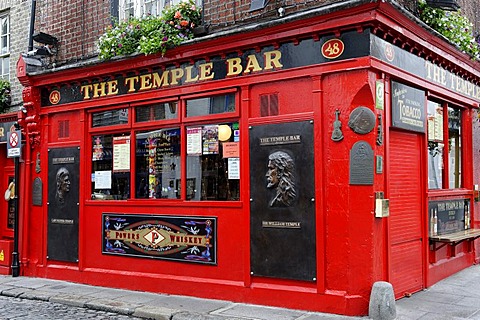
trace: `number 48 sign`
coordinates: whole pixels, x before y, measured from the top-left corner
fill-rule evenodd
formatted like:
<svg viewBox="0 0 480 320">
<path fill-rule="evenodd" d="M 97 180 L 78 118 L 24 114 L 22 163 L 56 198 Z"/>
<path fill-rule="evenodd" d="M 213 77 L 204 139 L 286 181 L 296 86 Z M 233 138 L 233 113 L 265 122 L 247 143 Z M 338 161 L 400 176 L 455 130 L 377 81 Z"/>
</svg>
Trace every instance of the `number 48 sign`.
<svg viewBox="0 0 480 320">
<path fill-rule="evenodd" d="M 321 52 L 324 57 L 328 59 L 333 59 L 337 58 L 342 55 L 343 52 L 345 47 L 343 41 L 335 38 L 336 39 L 331 39 L 327 41 L 322 45 Z"/>
<path fill-rule="evenodd" d="M 7 158 L 21 157 L 21 131 L 19 130 L 15 130 L 17 131 L 7 132 Z"/>
</svg>

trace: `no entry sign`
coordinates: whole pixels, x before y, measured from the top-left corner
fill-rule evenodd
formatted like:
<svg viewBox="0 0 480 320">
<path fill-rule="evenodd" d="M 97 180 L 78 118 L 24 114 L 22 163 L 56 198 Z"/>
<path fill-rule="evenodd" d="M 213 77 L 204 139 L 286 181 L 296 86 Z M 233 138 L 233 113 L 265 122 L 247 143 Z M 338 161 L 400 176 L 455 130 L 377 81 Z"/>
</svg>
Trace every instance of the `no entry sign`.
<svg viewBox="0 0 480 320">
<path fill-rule="evenodd" d="M 17 131 L 7 132 L 7 157 L 9 158 L 20 157 L 21 155 L 21 131 L 19 130 L 15 130 Z"/>
</svg>

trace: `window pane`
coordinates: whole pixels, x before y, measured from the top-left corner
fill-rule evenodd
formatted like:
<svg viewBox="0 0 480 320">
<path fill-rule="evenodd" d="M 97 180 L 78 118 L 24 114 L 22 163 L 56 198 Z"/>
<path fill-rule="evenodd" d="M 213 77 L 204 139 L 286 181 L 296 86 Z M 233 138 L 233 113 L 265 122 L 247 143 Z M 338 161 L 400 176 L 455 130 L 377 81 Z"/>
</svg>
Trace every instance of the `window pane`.
<svg viewBox="0 0 480 320">
<path fill-rule="evenodd" d="M 5 35 L 9 33 L 9 26 L 8 19 L 9 21 L 8 17 L 6 17 L 2 19 L 2 30 L 1 28 L 2 35 Z"/>
<path fill-rule="evenodd" d="M 186 109 L 187 117 L 197 116 L 222 113 L 235 112 L 236 108 L 235 103 L 235 94 L 230 94 L 226 95 L 222 95 L 204 98 L 186 100 Z"/>
<path fill-rule="evenodd" d="M 92 120 L 92 127 L 100 127 L 114 125 L 124 124 L 128 123 L 128 109 L 117 109 L 115 110 L 111 110 L 93 113 Z"/>
<path fill-rule="evenodd" d="M 92 137 L 92 193 L 91 198 L 95 200 L 124 200 L 130 198 L 130 136 L 127 134 L 117 134 L 113 135 L 97 135 Z"/>
<path fill-rule="evenodd" d="M 443 172 L 444 168 L 443 161 L 443 151 L 444 147 L 443 138 L 443 111 L 442 107 L 439 103 L 428 101 L 428 178 L 428 185 L 429 189 L 439 189 L 443 188 Z"/>
<path fill-rule="evenodd" d="M 161 129 L 137 133 L 136 136 L 136 198 L 165 199 L 175 199 L 180 198 L 180 185 L 181 165 L 180 154 L 181 150 L 180 129 L 176 128 L 174 129 Z"/>
<path fill-rule="evenodd" d="M 9 57 L 6 57 L 1 59 L 2 67 L 2 71 L 1 69 L 2 74 L 1 77 L 7 80 L 8 80 L 9 70 Z"/>
<path fill-rule="evenodd" d="M 448 157 L 449 161 L 449 188 L 461 188 L 461 113 L 460 109 L 448 107 L 448 147 L 449 153 Z"/>
<path fill-rule="evenodd" d="M 135 0 L 120 0 L 119 5 L 119 17 L 121 21 L 127 20 L 130 18 L 135 16 Z"/>
<path fill-rule="evenodd" d="M 240 194 L 240 185 L 239 166 L 240 160 L 239 139 L 240 139 L 238 122 L 218 125 L 208 125 L 192 127 L 187 128 L 187 167 L 186 196 L 187 200 L 239 200 Z"/>
<path fill-rule="evenodd" d="M 158 9 L 158 5 L 160 0 L 145 0 L 144 5 L 144 10 L 143 14 L 146 15 L 155 15 L 153 16 L 159 15 Z"/>
<path fill-rule="evenodd" d="M 178 102 L 170 102 L 168 103 L 161 103 L 153 105 L 139 107 L 135 108 L 136 122 L 143 122 L 156 120 L 173 119 L 177 118 Z"/>
<path fill-rule="evenodd" d="M 8 53 L 8 38 L 5 34 L 4 36 L 1 36 L 0 44 L 1 50 L 1 54 L 5 54 Z"/>
</svg>

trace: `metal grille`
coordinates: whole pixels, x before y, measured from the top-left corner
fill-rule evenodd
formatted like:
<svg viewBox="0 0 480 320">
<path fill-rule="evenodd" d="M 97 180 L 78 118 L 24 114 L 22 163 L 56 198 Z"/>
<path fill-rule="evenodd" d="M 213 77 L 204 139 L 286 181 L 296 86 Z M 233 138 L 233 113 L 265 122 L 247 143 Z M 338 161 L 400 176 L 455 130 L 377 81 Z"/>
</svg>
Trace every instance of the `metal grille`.
<svg viewBox="0 0 480 320">
<path fill-rule="evenodd" d="M 70 136 L 69 131 L 69 120 L 60 120 L 58 123 L 58 138 L 67 138 Z"/>
</svg>

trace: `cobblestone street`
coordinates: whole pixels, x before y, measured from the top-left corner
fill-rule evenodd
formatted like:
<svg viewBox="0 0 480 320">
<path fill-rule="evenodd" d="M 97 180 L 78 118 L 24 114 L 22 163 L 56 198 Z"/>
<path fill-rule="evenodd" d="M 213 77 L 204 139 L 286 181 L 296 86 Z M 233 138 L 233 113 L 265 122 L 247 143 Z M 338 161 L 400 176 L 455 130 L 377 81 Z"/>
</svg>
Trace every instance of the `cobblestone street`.
<svg viewBox="0 0 480 320">
<path fill-rule="evenodd" d="M 126 320 L 141 319 L 136 317 L 121 315 L 115 313 L 70 306 L 62 304 L 42 301 L 0 296 L 0 320 L 6 320 L 29 319 L 41 320 L 80 319 L 105 320 L 110 319 Z"/>
</svg>

